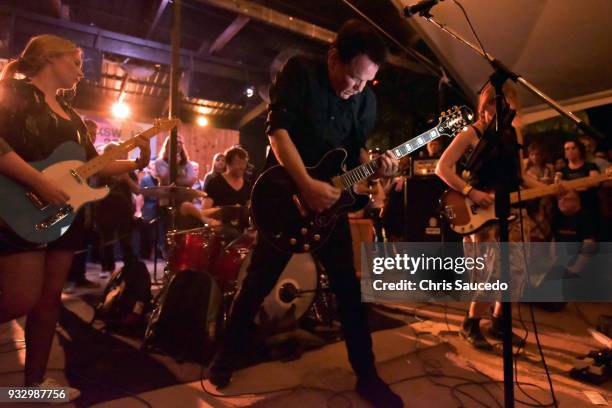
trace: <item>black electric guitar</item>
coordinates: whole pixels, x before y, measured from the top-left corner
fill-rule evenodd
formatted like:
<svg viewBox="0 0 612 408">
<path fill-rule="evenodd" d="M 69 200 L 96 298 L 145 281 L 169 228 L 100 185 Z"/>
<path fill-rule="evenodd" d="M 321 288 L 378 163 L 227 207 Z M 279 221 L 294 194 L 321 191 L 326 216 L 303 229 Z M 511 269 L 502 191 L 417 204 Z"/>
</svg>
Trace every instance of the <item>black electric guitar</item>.
<svg viewBox="0 0 612 408">
<path fill-rule="evenodd" d="M 279 165 L 272 167 L 263 173 L 255 183 L 251 197 L 253 222 L 258 230 L 258 234 L 280 251 L 298 253 L 314 251 L 324 244 L 333 229 L 337 217 L 341 214 L 361 209 L 369 202 L 368 195 L 355 194 L 354 188 L 356 184 L 374 174 L 380 166 L 376 160 L 361 165 L 347 172 L 343 171 L 347 152 L 343 149 L 334 149 L 325 154 L 316 166 L 307 168 L 309 175 L 315 179 L 328 182 L 342 189 L 340 199 L 329 209 L 319 212 L 310 209 L 302 198 L 299 188 L 283 167 Z M 441 114 L 437 126 L 406 142 L 392 149 L 393 154 L 399 159 L 422 147 L 429 142 L 443 135 L 453 137 L 474 121 L 474 115 L 468 107 L 454 107 Z"/>
</svg>

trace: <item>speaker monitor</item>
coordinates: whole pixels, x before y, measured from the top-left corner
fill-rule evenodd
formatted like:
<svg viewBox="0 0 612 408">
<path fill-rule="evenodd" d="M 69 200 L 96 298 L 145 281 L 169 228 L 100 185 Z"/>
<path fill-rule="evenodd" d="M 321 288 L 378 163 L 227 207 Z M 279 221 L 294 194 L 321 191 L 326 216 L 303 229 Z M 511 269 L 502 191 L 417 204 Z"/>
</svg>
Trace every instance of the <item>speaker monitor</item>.
<svg viewBox="0 0 612 408">
<path fill-rule="evenodd" d="M 407 204 L 404 209 L 405 213 L 404 219 L 407 224 L 403 240 L 409 242 L 439 242 L 443 240 L 449 242 L 461 242 L 461 237 L 452 231 L 445 222 L 440 219 L 439 206 L 439 200 L 442 194 L 448 187 L 443 181 L 436 176 L 429 176 L 425 177 L 414 177 L 407 180 L 406 188 L 407 194 Z"/>
</svg>

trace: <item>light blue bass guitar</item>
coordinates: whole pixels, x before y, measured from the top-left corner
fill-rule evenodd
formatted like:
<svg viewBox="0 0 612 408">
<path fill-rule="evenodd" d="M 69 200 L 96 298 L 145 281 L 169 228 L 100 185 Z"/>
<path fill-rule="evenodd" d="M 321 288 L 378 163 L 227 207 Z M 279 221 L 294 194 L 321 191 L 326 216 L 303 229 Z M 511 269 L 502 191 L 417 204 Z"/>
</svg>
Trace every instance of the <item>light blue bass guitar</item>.
<svg viewBox="0 0 612 408">
<path fill-rule="evenodd" d="M 86 203 L 104 198 L 110 192 L 107 187 L 93 188 L 88 185 L 87 179 L 97 173 L 111 162 L 137 147 L 137 138 L 148 140 L 158 133 L 172 129 L 179 123 L 178 119 L 159 119 L 155 121 L 154 126 L 126 141 L 122 142 L 119 146 L 85 163 L 85 153 L 83 148 L 75 142 L 63 142 L 46 160 L 28 163 L 58 184 L 71 198 L 62 206 L 46 204 L 34 191 L 9 177 L 0 175 L 0 218 L 18 235 L 25 240 L 34 243 L 44 244 L 60 238 L 70 227 L 79 209 Z"/>
</svg>

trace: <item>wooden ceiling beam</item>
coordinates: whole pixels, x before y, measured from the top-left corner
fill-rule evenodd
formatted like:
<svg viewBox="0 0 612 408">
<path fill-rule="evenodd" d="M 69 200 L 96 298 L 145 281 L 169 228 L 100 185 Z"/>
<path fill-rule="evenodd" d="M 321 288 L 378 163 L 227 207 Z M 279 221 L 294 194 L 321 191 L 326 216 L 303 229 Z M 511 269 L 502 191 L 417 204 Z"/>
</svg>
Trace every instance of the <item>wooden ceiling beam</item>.
<svg viewBox="0 0 612 408">
<path fill-rule="evenodd" d="M 336 36 L 335 32 L 297 18 L 282 13 L 259 4 L 244 0 L 196 0 L 199 2 L 230 11 L 268 24 L 323 43 L 331 44 Z M 426 73 L 428 72 L 422 65 L 397 55 L 390 55 L 388 61 L 392 65 L 419 73 Z"/>
<path fill-rule="evenodd" d="M 212 54 L 221 50 L 233 38 L 243 29 L 250 20 L 250 18 L 243 15 L 238 15 L 234 21 L 217 37 L 209 48 L 207 53 Z"/>
<path fill-rule="evenodd" d="M 153 35 L 154 31 L 159 23 L 164 12 L 166 8 L 169 3 L 169 0 L 160 0 L 160 2 L 156 10 L 156 12 L 152 22 L 147 31 L 145 38 L 149 39 Z"/>
</svg>

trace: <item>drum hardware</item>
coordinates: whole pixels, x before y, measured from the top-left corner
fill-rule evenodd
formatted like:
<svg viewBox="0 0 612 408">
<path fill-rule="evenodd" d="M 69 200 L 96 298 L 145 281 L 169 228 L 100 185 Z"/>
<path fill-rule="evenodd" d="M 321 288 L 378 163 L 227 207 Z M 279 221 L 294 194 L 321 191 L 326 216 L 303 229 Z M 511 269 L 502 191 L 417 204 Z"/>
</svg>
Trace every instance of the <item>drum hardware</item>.
<svg viewBox="0 0 612 408">
<path fill-rule="evenodd" d="M 320 325 L 332 328 L 333 326 L 335 329 L 334 321 L 337 321 L 336 301 L 335 296 L 331 291 L 328 277 L 322 266 L 318 262 L 319 268 L 318 278 L 319 284 L 319 288 L 312 306 L 312 314 L 316 323 Z"/>
<path fill-rule="evenodd" d="M 199 198 L 206 198 L 207 194 L 205 192 L 186 187 L 168 186 L 158 186 L 154 187 L 146 187 L 141 189 L 140 192 L 143 196 L 156 199 L 167 200 L 174 199 L 177 201 L 190 201 Z"/>
<path fill-rule="evenodd" d="M 228 243 L 223 238 L 223 226 L 206 226 L 185 230 L 172 230 L 167 233 L 169 255 L 162 279 L 162 287 L 154 299 L 155 307 L 151 315 L 149 326 L 153 326 L 159 316 L 173 278 L 183 270 L 193 270 L 208 274 L 215 283 L 215 289 L 211 299 L 215 299 L 216 319 L 209 321 L 208 334 L 215 343 L 220 341 L 235 297 L 246 274 L 257 233 L 252 229 Z M 330 291 L 329 280 L 320 263 L 309 253 L 293 255 L 281 275 L 275 287 L 264 300 L 262 307 L 267 320 L 281 319 L 291 308 L 295 319 L 299 320 L 307 316 L 311 317 L 315 325 L 334 326 L 336 312 L 334 295 Z M 147 339 L 152 333 L 153 328 L 147 327 Z"/>
<path fill-rule="evenodd" d="M 207 219 L 215 220 L 238 229 L 250 226 L 250 211 L 248 206 L 232 205 L 230 206 L 219 206 L 206 209 L 200 211 L 201 221 L 206 222 Z"/>
</svg>

